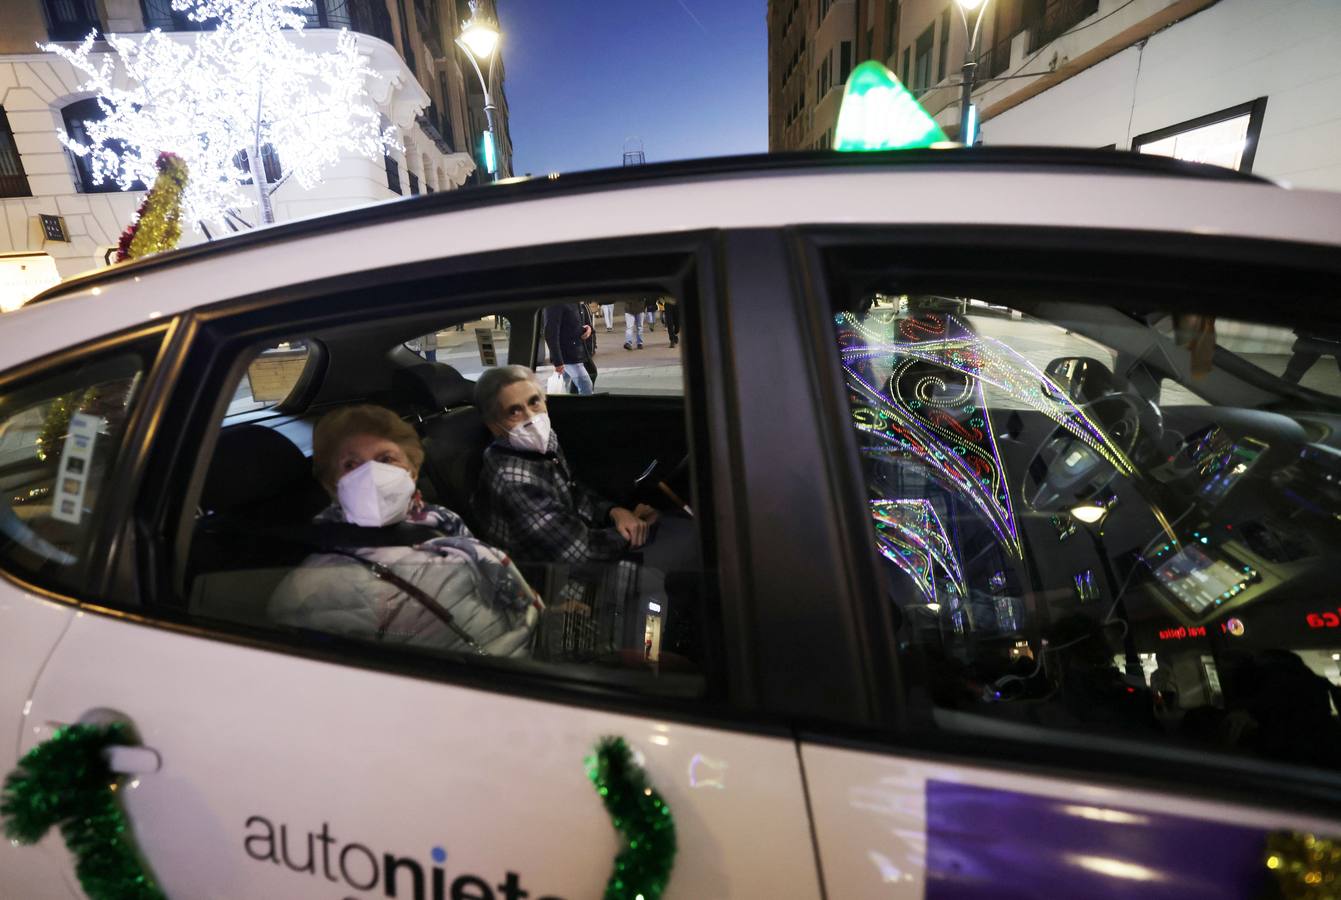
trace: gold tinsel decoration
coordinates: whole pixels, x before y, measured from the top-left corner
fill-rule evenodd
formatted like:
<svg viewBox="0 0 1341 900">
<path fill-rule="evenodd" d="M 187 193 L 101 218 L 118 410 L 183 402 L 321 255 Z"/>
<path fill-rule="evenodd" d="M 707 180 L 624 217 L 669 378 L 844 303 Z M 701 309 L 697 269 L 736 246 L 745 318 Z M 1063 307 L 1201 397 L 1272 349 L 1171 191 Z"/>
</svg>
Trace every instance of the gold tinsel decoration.
<svg viewBox="0 0 1341 900">
<path fill-rule="evenodd" d="M 1341 841 L 1321 838 L 1311 834 L 1292 832 L 1279 832 L 1268 836 L 1265 865 L 1276 880 L 1280 896 L 1289 900 L 1327 900 L 1341 896 Z"/>
<path fill-rule="evenodd" d="M 184 161 L 173 153 L 160 153 L 157 162 L 158 174 L 151 189 L 138 209 L 136 222 L 123 231 L 118 247 L 117 262 L 174 249 L 181 237 L 180 218 L 182 195 L 188 179 L 188 170 Z"/>
</svg>

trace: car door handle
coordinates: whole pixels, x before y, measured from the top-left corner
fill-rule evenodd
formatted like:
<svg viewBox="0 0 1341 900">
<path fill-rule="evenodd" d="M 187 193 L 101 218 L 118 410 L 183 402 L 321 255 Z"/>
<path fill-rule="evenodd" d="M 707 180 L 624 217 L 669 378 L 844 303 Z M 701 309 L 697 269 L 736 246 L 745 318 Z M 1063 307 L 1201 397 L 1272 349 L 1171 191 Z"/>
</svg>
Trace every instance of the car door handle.
<svg viewBox="0 0 1341 900">
<path fill-rule="evenodd" d="M 118 745 L 105 748 L 104 755 L 110 770 L 118 774 L 135 775 L 144 775 L 156 773 L 161 769 L 161 756 L 155 749 L 139 745 Z M 39 739 L 44 740 L 69 723 L 53 721 L 48 721 L 36 729 Z M 106 716 L 93 715 L 81 717 L 81 724 L 92 724 L 99 721 L 108 721 Z"/>
<path fill-rule="evenodd" d="M 161 758 L 158 752 L 152 748 L 141 746 L 112 746 L 103 751 L 109 767 L 115 773 L 131 775 L 146 775 L 158 772 L 161 767 Z"/>
</svg>

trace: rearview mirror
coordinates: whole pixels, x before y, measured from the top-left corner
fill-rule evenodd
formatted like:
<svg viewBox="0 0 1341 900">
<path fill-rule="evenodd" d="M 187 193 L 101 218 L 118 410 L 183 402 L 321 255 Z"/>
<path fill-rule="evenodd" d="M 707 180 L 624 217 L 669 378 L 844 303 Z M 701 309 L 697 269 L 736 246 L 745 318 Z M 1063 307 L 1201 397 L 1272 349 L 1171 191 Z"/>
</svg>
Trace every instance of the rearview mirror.
<svg viewBox="0 0 1341 900">
<path fill-rule="evenodd" d="M 1105 364 L 1096 359 L 1088 357 L 1061 357 L 1051 361 L 1044 370 L 1054 384 L 1058 387 L 1074 402 L 1086 403 L 1115 391 L 1115 375 Z"/>
</svg>

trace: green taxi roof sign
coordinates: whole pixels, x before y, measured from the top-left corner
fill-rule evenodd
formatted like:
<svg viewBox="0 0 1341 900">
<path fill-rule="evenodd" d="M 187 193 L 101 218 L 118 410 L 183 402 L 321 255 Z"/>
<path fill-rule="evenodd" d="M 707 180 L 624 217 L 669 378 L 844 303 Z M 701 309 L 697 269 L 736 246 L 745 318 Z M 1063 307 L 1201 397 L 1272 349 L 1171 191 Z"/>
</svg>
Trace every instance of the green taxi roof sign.
<svg viewBox="0 0 1341 900">
<path fill-rule="evenodd" d="M 939 126 L 887 67 L 874 59 L 857 65 L 847 81 L 835 131 L 833 150 L 855 152 L 923 148 L 949 141 Z"/>
</svg>

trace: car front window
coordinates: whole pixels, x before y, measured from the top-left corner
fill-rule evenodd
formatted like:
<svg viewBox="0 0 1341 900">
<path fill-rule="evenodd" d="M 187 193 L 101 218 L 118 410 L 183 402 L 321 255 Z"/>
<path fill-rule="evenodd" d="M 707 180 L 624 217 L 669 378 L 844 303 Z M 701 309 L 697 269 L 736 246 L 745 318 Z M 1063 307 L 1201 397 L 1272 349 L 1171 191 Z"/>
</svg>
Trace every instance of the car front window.
<svg viewBox="0 0 1341 900">
<path fill-rule="evenodd" d="M 979 729 L 987 719 L 1155 742 L 1327 768 L 1341 768 L 1341 610 L 1328 600 L 1329 568 L 1341 537 L 1341 407 L 1322 394 L 1295 389 L 1283 375 L 1298 364 L 1301 339 L 1287 329 L 1190 315 L 1137 315 L 1105 307 L 1047 300 L 1006 309 L 968 301 L 955 308 L 910 297 L 900 304 L 868 300 L 835 316 L 835 331 L 869 505 L 873 544 L 900 616 L 899 640 L 913 689 L 930 695 L 939 727 Z M 1319 390 L 1338 377 L 1329 359 L 1307 373 Z M 1225 345 L 1236 347 L 1267 379 L 1245 377 Z"/>
</svg>

